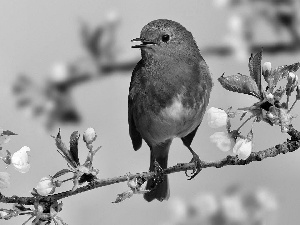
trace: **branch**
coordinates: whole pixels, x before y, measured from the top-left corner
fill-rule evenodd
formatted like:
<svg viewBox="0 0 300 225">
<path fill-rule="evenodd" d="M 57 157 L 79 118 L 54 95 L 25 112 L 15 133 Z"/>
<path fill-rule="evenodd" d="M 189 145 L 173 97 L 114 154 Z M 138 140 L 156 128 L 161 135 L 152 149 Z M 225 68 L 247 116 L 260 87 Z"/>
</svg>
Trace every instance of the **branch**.
<svg viewBox="0 0 300 225">
<path fill-rule="evenodd" d="M 111 185 L 117 183 L 125 182 L 136 177 L 140 177 L 147 180 L 156 176 L 155 172 L 145 172 L 141 173 L 120 176 L 115 178 L 99 179 L 79 188 L 74 191 L 68 191 L 55 194 L 44 197 L 45 196 L 27 197 L 16 197 L 18 196 L 6 197 L 0 193 L 0 202 L 7 203 L 16 203 L 24 205 L 33 205 L 37 201 L 41 201 L 50 203 L 68 197 L 84 192 L 105 186 Z M 252 152 L 250 156 L 245 160 L 241 160 L 236 156 L 228 156 L 220 161 L 209 162 L 201 161 L 201 169 L 212 167 L 219 168 L 226 166 L 233 165 L 246 165 L 252 162 L 257 161 L 262 161 L 262 160 L 270 157 L 274 157 L 280 154 L 285 154 L 289 152 L 293 152 L 300 148 L 300 132 L 296 130 L 290 125 L 288 133 L 292 138 L 283 143 L 267 149 L 260 151 L 256 152 Z M 189 170 L 193 170 L 195 167 L 195 163 L 181 163 L 174 166 L 168 168 L 163 171 L 164 174 L 170 174 Z"/>
<path fill-rule="evenodd" d="M 262 43 L 254 45 L 249 46 L 249 52 L 258 52 L 263 48 L 265 53 L 273 54 L 286 53 L 294 53 L 299 51 L 300 49 L 300 43 L 289 42 L 291 43 L 286 43 L 266 44 Z M 202 54 L 205 55 L 227 56 L 233 54 L 234 50 L 230 45 L 222 45 L 218 46 L 209 46 L 205 48 L 202 49 Z"/>
</svg>

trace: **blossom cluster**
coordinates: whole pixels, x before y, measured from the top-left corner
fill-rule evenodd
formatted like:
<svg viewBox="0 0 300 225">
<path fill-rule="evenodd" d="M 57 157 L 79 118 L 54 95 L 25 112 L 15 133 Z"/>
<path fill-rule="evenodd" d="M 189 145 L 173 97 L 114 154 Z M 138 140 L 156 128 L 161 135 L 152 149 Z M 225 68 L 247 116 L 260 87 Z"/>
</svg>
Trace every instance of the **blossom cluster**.
<svg viewBox="0 0 300 225">
<path fill-rule="evenodd" d="M 218 195 L 209 192 L 196 195 L 191 201 L 185 201 L 180 198 L 171 200 L 170 205 L 172 218 L 162 225 L 190 225 L 194 224 L 211 225 L 229 224 L 244 225 L 249 225 L 266 224 L 267 221 L 271 219 L 272 213 L 276 213 L 278 209 L 278 203 L 274 194 L 265 188 L 261 188 L 251 191 L 243 191 L 236 187 L 230 187 L 224 194 Z"/>
<path fill-rule="evenodd" d="M 248 158 L 252 152 L 253 146 L 252 139 L 254 135 L 250 131 L 246 138 L 239 134 L 237 130 L 231 131 L 230 128 L 230 118 L 228 114 L 232 117 L 233 114 L 222 109 L 212 107 L 207 111 L 208 119 L 208 123 L 210 127 L 214 128 L 218 128 L 222 127 L 227 126 L 227 131 L 223 131 L 217 132 L 210 136 L 211 142 L 215 143 L 218 148 L 223 152 L 227 152 L 231 150 L 239 158 L 244 160 Z"/>
<path fill-rule="evenodd" d="M 3 146 L 8 143 L 11 139 L 11 136 L 16 135 L 16 134 L 8 130 L 4 131 L 1 127 L 0 129 L 0 154 L 1 154 L 0 158 L 7 166 L 12 165 L 15 169 L 21 173 L 25 173 L 29 171 L 30 167 L 29 160 L 28 151 L 29 153 L 30 149 L 28 146 L 24 146 L 19 150 L 13 153 L 12 153 L 8 150 L 7 149 L 5 153 L 1 152 L 3 151 Z M 0 172 L 0 190 L 4 188 L 8 188 L 10 184 L 10 174 L 6 172 Z"/>
<path fill-rule="evenodd" d="M 237 155 L 239 159 L 246 160 L 250 155 L 253 149 L 253 126 L 254 122 L 265 122 L 272 126 L 277 125 L 281 127 L 281 132 L 285 133 L 289 131 L 293 117 L 291 110 L 300 99 L 300 85 L 298 82 L 298 77 L 295 73 L 300 67 L 300 63 L 272 68 L 271 62 L 266 62 L 261 66 L 262 55 L 262 51 L 254 55 L 250 55 L 248 67 L 250 72 L 250 76 L 241 74 L 226 76 L 222 75 L 218 80 L 225 89 L 229 91 L 250 95 L 259 100 L 259 101 L 250 106 L 237 109 L 236 111 L 232 111 L 232 108 L 225 110 L 213 107 L 207 110 L 209 127 L 218 128 L 226 126 L 226 131 L 216 132 L 209 139 L 216 144 L 219 149 L 225 152 L 232 150 L 233 154 Z M 236 129 L 231 129 L 231 120 L 239 115 L 241 113 L 240 122 L 249 114 L 251 115 Z M 240 130 L 248 121 L 252 121 L 252 125 L 250 131 L 245 135 L 241 134 Z M 262 76 L 266 83 L 265 89 L 262 79 Z M 295 99 L 290 106 L 290 102 L 293 97 Z"/>
<path fill-rule="evenodd" d="M 84 163 L 80 163 L 80 160 L 78 156 L 78 143 L 80 135 L 77 131 L 73 132 L 70 137 L 70 145 L 69 147 L 62 141 L 60 131 L 58 133 L 56 137 L 54 137 L 58 151 L 62 157 L 66 160 L 68 167 L 67 169 L 61 169 L 52 176 L 46 176 L 41 179 L 31 193 L 36 198 L 33 209 L 20 204 L 14 204 L 12 209 L 0 209 L 0 219 L 4 219 L 6 220 L 19 215 L 30 215 L 29 219 L 22 224 L 25 224 L 31 220 L 32 220 L 32 224 L 50 224 L 52 220 L 56 224 L 65 224 L 61 218 L 57 215 L 62 209 L 62 203 L 58 203 L 54 197 L 50 204 L 47 204 L 43 197 L 46 197 L 55 193 L 56 189 L 64 183 L 68 181 L 73 181 L 73 187 L 71 192 L 76 190 L 78 186 L 86 182 L 92 182 L 97 179 L 96 175 L 100 172 L 92 165 L 94 156 L 101 147 L 93 148 L 93 142 L 97 139 L 97 134 L 93 128 L 88 128 L 83 135 L 83 140 L 85 143 L 88 150 L 88 154 Z M 1 157 L 4 162 L 9 165 L 12 164 L 19 172 L 24 173 L 28 171 L 30 167 L 27 152 L 30 151 L 29 147 L 25 146 L 18 151 L 12 154 L 8 150 L 5 156 Z M 0 188 L 5 188 L 9 186 L 9 174 L 5 172 L 0 172 Z M 8 142 L 9 137 L 1 137 L 5 135 L 12 135 L 13 132 L 3 131 L 0 138 L 1 142 L 1 145 Z M 64 175 L 70 173 L 74 176 L 66 179 L 59 179 Z"/>
</svg>

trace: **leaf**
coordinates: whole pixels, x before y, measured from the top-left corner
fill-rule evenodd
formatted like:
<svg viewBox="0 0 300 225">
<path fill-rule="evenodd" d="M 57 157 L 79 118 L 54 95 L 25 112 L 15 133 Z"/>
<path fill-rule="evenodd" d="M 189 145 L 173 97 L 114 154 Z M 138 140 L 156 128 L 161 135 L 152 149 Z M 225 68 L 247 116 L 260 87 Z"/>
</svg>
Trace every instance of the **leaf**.
<svg viewBox="0 0 300 225">
<path fill-rule="evenodd" d="M 17 134 L 11 131 L 7 130 L 5 131 L 4 132 L 3 130 L 2 135 L 7 135 L 8 136 L 13 135 L 17 135 Z"/>
<path fill-rule="evenodd" d="M 61 139 L 60 130 L 59 131 L 55 139 L 57 148 L 58 148 L 58 151 L 72 167 L 76 168 L 77 166 L 69 150 Z"/>
<path fill-rule="evenodd" d="M 247 112 L 246 110 L 245 113 L 244 111 L 240 118 L 240 121 L 243 120 L 244 117 L 246 116 Z"/>
<path fill-rule="evenodd" d="M 56 174 L 51 177 L 53 178 L 57 178 L 67 173 L 71 172 L 73 172 L 68 169 L 63 169 L 61 170 L 56 173 L 54 173 Z"/>
<path fill-rule="evenodd" d="M 293 72 L 293 73 L 297 71 L 300 67 L 300 63 L 298 62 L 291 65 L 286 65 L 277 67 L 276 69 L 272 70 L 271 74 L 268 78 L 268 85 L 271 90 L 269 91 L 273 91 L 275 88 L 278 82 L 279 81 L 283 78 L 287 77 L 289 73 L 289 72 Z"/>
<path fill-rule="evenodd" d="M 256 83 L 250 76 L 243 75 L 241 74 L 224 77 L 224 73 L 218 80 L 225 89 L 230 91 L 235 92 L 251 95 L 259 99 L 260 99 L 260 92 Z"/>
<path fill-rule="evenodd" d="M 77 165 L 81 165 L 80 164 L 78 156 L 78 140 L 80 136 L 80 135 L 78 131 L 75 131 L 71 134 L 70 139 L 70 152 L 73 159 L 76 163 Z"/>
<path fill-rule="evenodd" d="M 118 195 L 115 201 L 111 203 L 119 203 L 123 201 L 128 198 L 131 198 L 133 195 L 133 191 L 129 190 L 131 191 L 122 192 L 124 193 L 118 194 Z"/>
<path fill-rule="evenodd" d="M 251 53 L 251 57 L 249 59 L 248 68 L 249 66 L 250 75 L 256 83 L 258 87 L 259 93 L 261 93 L 261 65 L 262 55 L 262 51 L 261 51 L 254 55 L 254 57 Z"/>
</svg>

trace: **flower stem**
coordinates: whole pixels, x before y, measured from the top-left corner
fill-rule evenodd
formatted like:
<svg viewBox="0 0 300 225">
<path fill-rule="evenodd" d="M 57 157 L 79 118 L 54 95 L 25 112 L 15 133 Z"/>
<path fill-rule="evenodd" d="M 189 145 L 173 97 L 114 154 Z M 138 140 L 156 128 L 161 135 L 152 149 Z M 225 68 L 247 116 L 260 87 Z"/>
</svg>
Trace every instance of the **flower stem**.
<svg viewBox="0 0 300 225">
<path fill-rule="evenodd" d="M 289 108 L 288 113 L 290 112 L 295 105 L 297 101 L 297 100 L 296 98 L 292 105 L 290 109 Z"/>
<path fill-rule="evenodd" d="M 253 115 L 251 116 L 242 123 L 236 130 L 237 131 L 238 131 L 250 120 L 254 117 L 256 116 Z"/>
<path fill-rule="evenodd" d="M 73 180 L 73 176 L 72 178 L 68 178 L 68 179 L 60 181 L 63 183 L 68 181 Z"/>
</svg>

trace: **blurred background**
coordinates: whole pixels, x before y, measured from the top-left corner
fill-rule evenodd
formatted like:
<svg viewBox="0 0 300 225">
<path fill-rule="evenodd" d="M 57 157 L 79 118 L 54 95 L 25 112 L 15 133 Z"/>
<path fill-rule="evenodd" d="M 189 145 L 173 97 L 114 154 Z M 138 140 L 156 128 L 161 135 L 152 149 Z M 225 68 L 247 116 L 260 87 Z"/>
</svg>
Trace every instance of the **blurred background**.
<svg viewBox="0 0 300 225">
<path fill-rule="evenodd" d="M 138 37 L 143 26 L 155 19 L 164 18 L 177 21 L 191 31 L 213 75 L 214 85 L 209 106 L 224 108 L 249 106 L 256 101 L 253 97 L 227 92 L 216 80 L 223 73 L 230 75 L 239 73 L 248 74 L 248 57 L 264 45 L 263 62 L 270 61 L 273 67 L 300 62 L 299 40 L 298 1 L 257 1 L 246 0 L 218 1 L 158 1 L 120 0 L 80 1 L 66 0 L 40 1 L 36 0 L 22 1 L 0 1 L 0 79 L 0 105 L 0 127 L 18 133 L 4 148 L 13 152 L 25 145 L 30 147 L 30 172 L 21 175 L 10 166 L 7 170 L 4 163 L 0 164 L 0 171 L 8 171 L 11 175 L 11 187 L 1 191 L 4 195 L 30 196 L 30 192 L 44 176 L 51 175 L 68 166 L 57 152 L 54 140 L 50 135 L 56 135 L 60 127 L 63 140 L 68 144 L 70 135 L 75 129 L 82 134 L 88 127 L 93 127 L 99 135 L 94 146 L 102 146 L 94 161 L 94 166 L 100 170 L 99 178 L 107 178 L 132 173 L 147 171 L 149 166 L 149 150 L 146 144 L 137 152 L 133 150 L 128 132 L 127 115 L 127 98 L 131 72 L 140 57 L 139 49 L 131 49 L 131 39 Z M 94 224 L 242 224 L 295 224 L 299 222 L 300 196 L 299 158 L 300 151 L 243 166 L 230 166 L 220 169 L 209 168 L 204 170 L 192 181 L 188 181 L 183 172 L 170 175 L 171 196 L 169 201 L 148 203 L 139 195 L 118 204 L 112 204 L 117 195 L 129 189 L 125 183 L 104 187 L 63 200 L 64 206 L 60 215 L 69 225 Z M 220 151 L 208 139 L 216 130 L 209 128 L 205 117 L 191 146 L 204 161 L 216 160 L 226 157 L 226 153 Z M 260 123 L 254 126 L 254 150 L 263 150 L 285 141 L 289 136 L 280 132 L 280 128 Z M 192 157 L 179 140 L 174 140 L 169 157 L 169 165 L 189 161 Z M 81 138 L 79 155 L 83 162 L 88 151 Z M 18 217 L 0 224 L 22 224 L 28 217 Z M 242 222 L 250 212 L 257 221 Z M 296 129 L 300 129 L 299 117 L 293 123 Z M 56 191 L 71 189 L 71 183 Z M 223 208 L 223 217 L 214 213 Z M 296 105 L 293 111 L 297 115 L 300 106 Z M 224 215 L 232 219 L 226 221 Z M 7 206 L 0 203 L 0 208 Z"/>
</svg>

